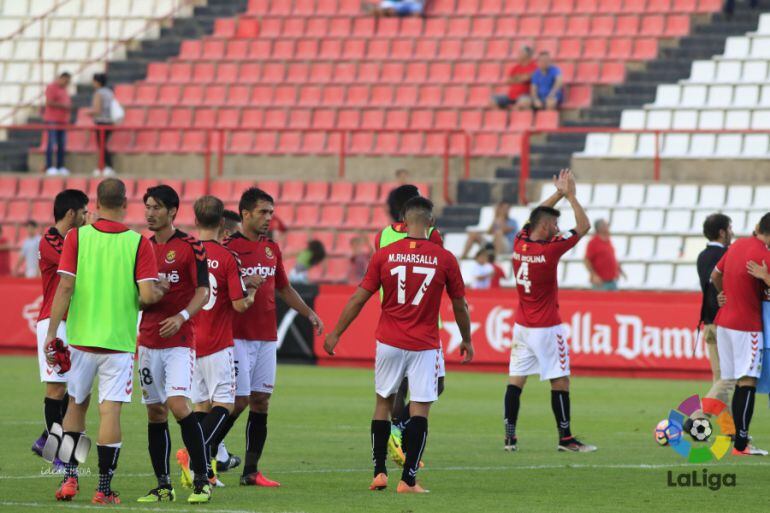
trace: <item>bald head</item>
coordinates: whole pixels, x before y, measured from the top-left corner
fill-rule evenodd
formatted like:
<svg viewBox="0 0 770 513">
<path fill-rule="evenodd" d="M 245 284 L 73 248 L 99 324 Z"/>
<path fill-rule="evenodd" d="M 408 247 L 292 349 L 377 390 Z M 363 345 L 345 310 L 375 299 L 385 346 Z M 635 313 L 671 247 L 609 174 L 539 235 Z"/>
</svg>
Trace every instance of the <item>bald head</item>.
<svg viewBox="0 0 770 513">
<path fill-rule="evenodd" d="M 120 180 L 116 178 L 108 178 L 99 183 L 97 190 L 97 207 L 109 210 L 117 210 L 125 207 L 127 201 L 125 184 Z"/>
<path fill-rule="evenodd" d="M 219 228 L 222 223 L 224 211 L 224 204 L 218 197 L 207 195 L 197 199 L 194 204 L 193 208 L 195 213 L 196 223 L 200 228 L 211 229 Z"/>
</svg>

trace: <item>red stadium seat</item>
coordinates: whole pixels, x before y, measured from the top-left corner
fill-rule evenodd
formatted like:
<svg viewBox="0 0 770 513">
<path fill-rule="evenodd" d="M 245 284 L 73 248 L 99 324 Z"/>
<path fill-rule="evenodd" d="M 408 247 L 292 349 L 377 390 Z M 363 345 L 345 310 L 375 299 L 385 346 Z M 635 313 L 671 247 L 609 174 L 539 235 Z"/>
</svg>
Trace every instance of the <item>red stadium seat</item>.
<svg viewBox="0 0 770 513">
<path fill-rule="evenodd" d="M 349 182 L 333 182 L 331 186 L 329 201 L 335 203 L 341 203 L 346 204 L 351 202 L 353 194 L 353 184 Z"/>
<path fill-rule="evenodd" d="M 323 278 L 326 281 L 334 283 L 339 283 L 347 281 L 350 265 L 347 258 L 331 258 L 325 263 L 326 271 Z"/>
<path fill-rule="evenodd" d="M 323 205 L 320 211 L 319 224 L 328 227 L 336 227 L 342 225 L 344 216 L 344 208 L 342 205 L 331 204 L 327 205 Z"/>
<path fill-rule="evenodd" d="M 408 119 L 409 115 L 408 111 L 400 109 L 393 109 L 387 111 L 385 119 L 385 129 L 404 129 L 408 127 Z"/>
<path fill-rule="evenodd" d="M 288 181 L 284 182 L 280 197 L 281 202 L 298 202 L 304 200 L 305 184 L 301 181 Z"/>
<path fill-rule="evenodd" d="M 309 238 L 307 232 L 303 230 L 289 230 L 287 234 L 284 246 L 284 252 L 288 254 L 296 253 L 305 249 L 306 249 Z"/>
<path fill-rule="evenodd" d="M 132 225 L 140 225 L 145 223 L 145 205 L 140 201 L 129 201 L 127 209 L 125 219 L 125 223 Z"/>
<path fill-rule="evenodd" d="M 370 222 L 370 226 L 380 227 L 384 226 L 389 225 L 392 221 L 389 216 L 384 207 L 377 206 L 372 208 L 371 213 L 372 213 L 372 217 Z"/>
<path fill-rule="evenodd" d="M 205 181 L 203 180 L 187 180 L 184 184 L 183 199 L 187 201 L 193 201 L 202 196 L 206 194 Z"/>
<path fill-rule="evenodd" d="M 329 193 L 329 184 L 326 182 L 308 182 L 303 201 L 317 203 L 322 203 L 327 200 Z"/>
<path fill-rule="evenodd" d="M 217 180 L 211 182 L 210 194 L 217 197 L 225 202 L 237 199 L 233 194 L 233 182 L 230 180 Z"/>
<path fill-rule="evenodd" d="M 339 113 L 337 123 L 337 127 L 343 129 L 354 129 L 359 128 L 360 124 L 360 111 L 356 110 L 340 110 Z"/>
<path fill-rule="evenodd" d="M 355 185 L 353 202 L 367 204 L 376 203 L 378 199 L 379 187 L 379 183 L 375 182 L 360 182 Z"/>
<path fill-rule="evenodd" d="M 417 155 L 422 153 L 424 148 L 423 141 L 424 138 L 422 133 L 410 133 L 402 133 L 400 137 L 399 147 L 397 153 L 403 155 Z"/>
<path fill-rule="evenodd" d="M 31 211 L 29 217 L 40 225 L 45 225 L 53 223 L 53 207 L 51 201 L 33 201 Z"/>
<path fill-rule="evenodd" d="M 75 176 L 66 177 L 66 188 L 79 190 L 91 195 L 91 189 L 92 187 L 95 195 L 95 193 L 99 180 L 94 180 L 92 181 L 85 177 Z M 133 193 L 133 190 L 129 191 L 129 186 L 133 187 L 134 183 L 133 179 L 128 180 L 124 179 L 124 183 L 126 184 L 127 192 L 129 196 Z M 2 190 L 3 184 L 0 180 L 0 190 Z"/>
<path fill-rule="evenodd" d="M 57 178 L 49 177 L 42 180 L 42 186 L 39 197 L 44 199 L 51 200 L 60 192 L 64 189 L 65 183 L 64 178 Z"/>
<path fill-rule="evenodd" d="M 370 206 L 348 206 L 346 211 L 345 218 L 343 225 L 346 228 L 364 228 L 369 226 L 370 212 Z"/>
<path fill-rule="evenodd" d="M 378 132 L 376 138 L 375 147 L 374 152 L 380 154 L 385 154 L 389 155 L 396 154 L 397 152 L 399 137 L 397 133 L 385 132 Z"/>
<path fill-rule="evenodd" d="M 363 105 L 367 103 L 378 106 L 388 106 L 393 104 L 393 87 L 388 85 L 375 85 L 371 87 L 370 96 L 368 102 L 362 101 L 350 102 Z M 362 89 L 367 89 L 355 86 L 352 86 L 348 91 L 348 99 L 352 96 L 363 99 L 364 95 L 359 91 Z"/>
<path fill-rule="evenodd" d="M 15 197 L 19 198 L 32 199 L 39 197 L 42 179 L 36 177 L 23 177 L 18 180 L 18 188 Z"/>
<path fill-rule="evenodd" d="M 320 209 L 318 205 L 314 204 L 302 204 L 297 206 L 296 210 L 295 223 L 297 226 L 312 227 L 317 227 L 319 223 L 319 213 Z M 322 223 L 327 226 L 332 226 L 325 223 Z"/>
<path fill-rule="evenodd" d="M 338 231 L 335 237 L 333 246 L 331 248 L 331 253 L 337 255 L 349 255 L 351 252 L 351 240 L 361 234 L 355 231 Z"/>
</svg>

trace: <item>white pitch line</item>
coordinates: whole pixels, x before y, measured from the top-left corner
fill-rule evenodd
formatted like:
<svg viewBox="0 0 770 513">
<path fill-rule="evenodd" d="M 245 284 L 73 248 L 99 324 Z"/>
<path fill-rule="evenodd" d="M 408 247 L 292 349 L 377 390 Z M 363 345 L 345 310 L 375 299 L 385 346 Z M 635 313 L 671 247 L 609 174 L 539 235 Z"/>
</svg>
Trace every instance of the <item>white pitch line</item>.
<svg viewBox="0 0 770 513">
<path fill-rule="evenodd" d="M 141 511 L 178 512 L 182 513 L 191 512 L 199 513 L 202 509 L 198 508 L 179 508 L 175 507 L 171 508 L 161 507 L 139 507 L 122 504 L 117 507 L 122 511 L 126 510 L 131 511 Z M 52 509 L 52 503 L 24 502 L 4 501 L 0 501 L 0 506 L 12 507 L 11 506 L 30 508 Z M 104 510 L 103 506 L 69 503 L 62 504 L 58 502 L 56 509 L 63 508 L 75 510 Z M 253 510 L 231 509 L 213 509 L 205 507 L 205 511 L 211 513 L 260 513 L 260 511 Z M 305 513 L 303 512 L 281 512 L 284 513 Z"/>
<path fill-rule="evenodd" d="M 728 462 L 699 464 L 687 463 L 655 464 L 585 464 L 575 463 L 511 466 L 456 466 L 436 467 L 430 466 L 426 467 L 425 471 L 472 472 L 507 471 L 575 469 L 606 469 L 655 470 L 673 468 L 682 468 L 686 467 L 693 468 L 709 465 L 713 467 L 753 467 L 770 466 L 770 461 L 765 462 L 754 462 L 732 463 Z M 369 468 L 329 468 L 325 469 L 289 470 L 273 470 L 274 475 L 307 474 L 324 474 L 369 472 Z M 36 479 L 48 477 L 58 477 L 60 474 L 34 474 L 30 475 L 0 475 L 0 480 L 17 480 Z M 149 477 L 154 475 L 150 473 L 118 473 L 117 477 Z"/>
</svg>

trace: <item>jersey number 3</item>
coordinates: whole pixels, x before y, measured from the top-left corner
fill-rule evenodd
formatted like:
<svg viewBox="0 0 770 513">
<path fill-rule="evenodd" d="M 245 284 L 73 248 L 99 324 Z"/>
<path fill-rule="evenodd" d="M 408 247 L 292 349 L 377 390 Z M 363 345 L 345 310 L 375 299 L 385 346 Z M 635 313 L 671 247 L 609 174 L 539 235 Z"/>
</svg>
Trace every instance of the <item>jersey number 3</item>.
<svg viewBox="0 0 770 513">
<path fill-rule="evenodd" d="M 424 280 L 412 301 L 411 304 L 415 306 L 419 305 L 435 275 L 436 269 L 424 267 L 414 267 L 411 269 L 414 274 L 420 274 L 425 276 Z M 406 304 L 406 284 L 407 266 L 398 266 L 390 270 L 390 275 L 398 275 L 398 289 L 397 300 L 398 304 Z"/>
<path fill-rule="evenodd" d="M 531 282 L 529 278 L 529 262 L 522 262 L 516 274 L 516 279 L 517 283 L 523 287 L 526 294 L 529 294 L 531 291 Z"/>
</svg>

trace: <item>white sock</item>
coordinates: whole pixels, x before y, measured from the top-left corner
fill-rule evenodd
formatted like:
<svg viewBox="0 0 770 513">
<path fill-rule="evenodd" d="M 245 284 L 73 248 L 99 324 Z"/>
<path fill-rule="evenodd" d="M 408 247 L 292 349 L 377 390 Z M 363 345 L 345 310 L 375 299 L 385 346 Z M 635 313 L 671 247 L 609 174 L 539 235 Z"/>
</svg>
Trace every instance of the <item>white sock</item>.
<svg viewBox="0 0 770 513">
<path fill-rule="evenodd" d="M 221 442 L 218 447 L 218 451 L 216 456 L 216 460 L 222 462 L 227 462 L 229 459 L 229 454 L 225 445 L 224 442 Z"/>
</svg>

